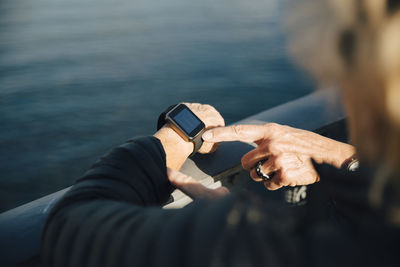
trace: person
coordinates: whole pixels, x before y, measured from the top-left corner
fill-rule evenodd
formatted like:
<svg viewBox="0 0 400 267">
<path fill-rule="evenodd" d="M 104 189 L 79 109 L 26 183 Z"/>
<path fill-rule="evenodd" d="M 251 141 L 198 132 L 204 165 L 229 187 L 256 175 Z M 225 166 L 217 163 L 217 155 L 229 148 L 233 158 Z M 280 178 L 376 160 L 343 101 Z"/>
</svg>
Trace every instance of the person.
<svg viewBox="0 0 400 267">
<path fill-rule="evenodd" d="M 248 192 L 228 193 L 225 188 L 213 190 L 202 187 L 191 178 L 176 171 L 194 150 L 193 143 L 184 141 L 169 122 L 152 136 L 134 139 L 115 149 L 98 161 L 53 208 L 44 227 L 41 256 L 44 266 L 295 266 L 398 266 L 397 245 L 400 239 L 399 199 L 400 195 L 400 109 L 398 104 L 400 99 L 400 3 L 394 0 L 380 1 L 316 1 L 308 0 L 313 7 L 318 7 L 316 20 L 322 23 L 307 23 L 304 34 L 298 34 L 296 44 L 298 58 L 321 82 L 330 84 L 334 82 L 342 89 L 344 105 L 347 111 L 351 140 L 355 147 L 334 141 L 306 131 L 276 124 L 223 127 L 223 119 L 215 109 L 207 105 L 187 104 L 209 130 L 203 134 L 204 144 L 200 152 L 212 152 L 216 142 L 235 140 L 256 142 L 257 147 L 242 158 L 243 167 L 249 170 L 253 179 L 264 182 L 267 189 L 318 182 L 323 194 L 312 194 L 303 213 L 286 206 L 267 202 Z M 159 207 L 167 201 L 173 188 L 172 183 L 197 200 L 180 210 L 164 210 Z M 349 172 L 350 163 L 361 162 L 357 170 Z M 331 200 L 329 206 L 323 200 L 327 197 Z M 307 16 L 307 21 L 312 22 L 312 16 Z M 305 10 L 310 7 L 305 3 Z"/>
</svg>

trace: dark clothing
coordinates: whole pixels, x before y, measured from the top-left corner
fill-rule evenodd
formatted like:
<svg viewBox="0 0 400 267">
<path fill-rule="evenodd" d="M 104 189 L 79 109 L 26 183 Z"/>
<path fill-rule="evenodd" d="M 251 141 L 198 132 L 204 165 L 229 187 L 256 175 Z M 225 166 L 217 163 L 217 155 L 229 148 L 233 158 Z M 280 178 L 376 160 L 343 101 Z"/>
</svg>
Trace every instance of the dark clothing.
<svg viewBox="0 0 400 267">
<path fill-rule="evenodd" d="M 400 261 L 396 256 L 399 231 L 385 224 L 379 211 L 372 211 L 367 204 L 366 194 L 369 183 L 362 175 L 345 173 L 328 166 L 317 166 L 321 176 L 321 181 L 311 194 L 307 205 L 298 209 L 266 202 L 250 193 L 235 193 L 215 201 L 197 201 L 180 210 L 166 210 L 159 207 L 168 200 L 173 189 L 167 178 L 165 153 L 158 139 L 150 136 L 131 141 L 115 149 L 96 163 L 53 208 L 44 229 L 42 249 L 42 260 L 45 266 L 97 266 L 202 266 L 361 266 L 399 266 Z"/>
</svg>

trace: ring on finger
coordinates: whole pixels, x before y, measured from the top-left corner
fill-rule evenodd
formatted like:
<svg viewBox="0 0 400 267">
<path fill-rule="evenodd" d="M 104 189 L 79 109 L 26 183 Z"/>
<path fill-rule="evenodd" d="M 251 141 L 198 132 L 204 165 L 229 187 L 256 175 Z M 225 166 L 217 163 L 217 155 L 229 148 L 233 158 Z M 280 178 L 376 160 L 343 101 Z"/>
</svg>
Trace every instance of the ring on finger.
<svg viewBox="0 0 400 267">
<path fill-rule="evenodd" d="M 271 177 L 263 172 L 261 168 L 263 163 L 266 161 L 264 160 L 260 161 L 259 161 L 256 166 L 255 171 L 256 169 L 256 174 L 262 179 L 264 180 L 262 181 L 267 181 L 271 179 Z"/>
</svg>

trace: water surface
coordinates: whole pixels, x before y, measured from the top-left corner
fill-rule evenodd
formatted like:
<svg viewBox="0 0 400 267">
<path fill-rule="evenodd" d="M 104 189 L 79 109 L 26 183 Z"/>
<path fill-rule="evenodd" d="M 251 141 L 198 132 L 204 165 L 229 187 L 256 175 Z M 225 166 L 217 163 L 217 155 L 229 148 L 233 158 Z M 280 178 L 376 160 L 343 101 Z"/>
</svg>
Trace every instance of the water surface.
<svg viewBox="0 0 400 267">
<path fill-rule="evenodd" d="M 0 7 L 0 210 L 5 210 L 68 186 L 100 156 L 116 145 L 133 136 L 148 135 L 154 132 L 158 114 L 171 104 L 183 101 L 213 104 L 230 123 L 310 92 L 312 85 L 291 63 L 285 49 L 285 38 L 281 21 L 286 9 L 286 1 L 270 0 L 201 0 L 78 0 L 1 0 Z"/>
</svg>

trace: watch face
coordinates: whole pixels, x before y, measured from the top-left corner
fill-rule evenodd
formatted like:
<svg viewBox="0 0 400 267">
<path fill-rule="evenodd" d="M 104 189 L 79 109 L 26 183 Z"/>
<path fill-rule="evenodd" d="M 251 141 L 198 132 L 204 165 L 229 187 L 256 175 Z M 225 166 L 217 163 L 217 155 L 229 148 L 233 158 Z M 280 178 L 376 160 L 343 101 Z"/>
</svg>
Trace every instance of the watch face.
<svg viewBox="0 0 400 267">
<path fill-rule="evenodd" d="M 188 137 L 190 138 L 194 138 L 201 130 L 205 128 L 205 124 L 185 105 L 184 104 L 180 104 L 177 106 L 167 114 L 167 119 L 171 121 L 176 126 Z"/>
</svg>

